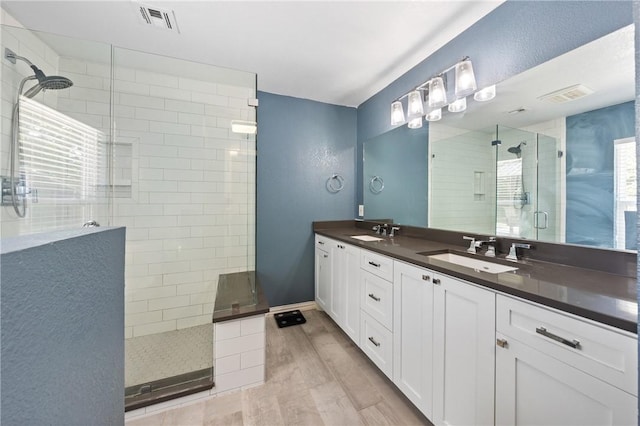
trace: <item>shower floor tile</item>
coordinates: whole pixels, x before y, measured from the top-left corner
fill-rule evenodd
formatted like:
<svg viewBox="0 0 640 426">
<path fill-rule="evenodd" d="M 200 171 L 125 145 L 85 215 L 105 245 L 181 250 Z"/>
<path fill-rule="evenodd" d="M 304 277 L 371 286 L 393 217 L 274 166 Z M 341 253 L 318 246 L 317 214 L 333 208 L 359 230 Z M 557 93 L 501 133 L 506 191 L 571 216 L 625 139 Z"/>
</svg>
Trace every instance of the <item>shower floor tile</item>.
<svg viewBox="0 0 640 426">
<path fill-rule="evenodd" d="M 161 379 L 213 367 L 213 334 L 212 323 L 179 330 L 125 339 L 125 387 L 143 384 Z"/>
</svg>

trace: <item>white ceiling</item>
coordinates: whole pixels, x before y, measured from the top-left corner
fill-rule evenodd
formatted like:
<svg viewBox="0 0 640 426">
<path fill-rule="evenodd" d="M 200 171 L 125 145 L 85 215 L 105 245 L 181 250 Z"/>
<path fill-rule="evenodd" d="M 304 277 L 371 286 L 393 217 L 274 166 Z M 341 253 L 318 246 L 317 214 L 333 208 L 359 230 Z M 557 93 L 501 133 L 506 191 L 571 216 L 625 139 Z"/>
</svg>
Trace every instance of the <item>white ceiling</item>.
<svg viewBox="0 0 640 426">
<path fill-rule="evenodd" d="M 174 11 L 181 34 L 142 25 L 138 18 L 138 10 L 132 1 L 5 1 L 1 4 L 14 18 L 27 28 L 112 44 L 117 46 L 257 73 L 259 90 L 340 105 L 357 106 L 382 89 L 499 5 L 504 1 L 321 1 L 144 1 L 143 4 Z"/>
</svg>

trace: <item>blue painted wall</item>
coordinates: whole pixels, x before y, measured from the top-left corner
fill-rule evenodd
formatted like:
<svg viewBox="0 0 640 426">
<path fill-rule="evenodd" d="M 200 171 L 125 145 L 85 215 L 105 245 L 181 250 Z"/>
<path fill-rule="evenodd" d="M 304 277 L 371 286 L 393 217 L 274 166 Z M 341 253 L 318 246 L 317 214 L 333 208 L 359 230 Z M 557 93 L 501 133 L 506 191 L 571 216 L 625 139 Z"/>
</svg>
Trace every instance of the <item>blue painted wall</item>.
<svg viewBox="0 0 640 426">
<path fill-rule="evenodd" d="M 125 228 L 85 228 L 3 239 L 0 267 L 2 272 L 0 379 L 2 391 L 0 423 L 7 425 L 61 425 L 124 424 L 124 272 Z"/>
<path fill-rule="evenodd" d="M 427 227 L 428 179 L 428 122 L 421 129 L 410 129 L 406 126 L 402 126 L 378 136 L 366 142 L 364 148 L 365 157 L 364 168 L 364 176 L 365 186 L 364 190 L 365 218 L 370 219 L 392 219 L 395 223 L 423 227 Z M 375 176 L 379 176 L 384 181 L 384 189 L 379 193 L 372 192 L 369 186 L 370 180 Z M 375 182 L 374 189 L 379 188 L 379 183 Z"/>
<path fill-rule="evenodd" d="M 464 56 L 470 56 L 473 61 L 479 88 L 497 83 L 632 23 L 632 1 L 507 1 L 384 89 L 358 107 L 358 158 L 362 158 L 362 143 L 391 129 L 389 113 L 391 102 L 438 72 L 452 65 Z M 357 203 L 363 202 L 362 183 L 358 183 Z M 362 177 L 362 163 L 358 163 L 357 177 Z"/>
<path fill-rule="evenodd" d="M 628 102 L 567 117 L 566 122 L 567 165 L 566 188 L 566 243 L 606 247 L 614 247 L 614 140 L 635 136 L 635 113 L 634 102 Z"/>
<path fill-rule="evenodd" d="M 257 275 L 272 306 L 308 301 L 314 300 L 314 236 L 312 230 L 312 222 L 318 220 L 341 220 L 354 218 L 353 207 L 355 202 L 356 136 L 356 108 L 343 107 L 263 92 L 258 92 L 259 105 L 258 112 L 259 131 L 257 141 L 257 224 L 256 249 Z M 334 172 L 344 176 L 344 189 L 337 193 L 330 193 L 326 188 L 326 181 Z"/>
</svg>

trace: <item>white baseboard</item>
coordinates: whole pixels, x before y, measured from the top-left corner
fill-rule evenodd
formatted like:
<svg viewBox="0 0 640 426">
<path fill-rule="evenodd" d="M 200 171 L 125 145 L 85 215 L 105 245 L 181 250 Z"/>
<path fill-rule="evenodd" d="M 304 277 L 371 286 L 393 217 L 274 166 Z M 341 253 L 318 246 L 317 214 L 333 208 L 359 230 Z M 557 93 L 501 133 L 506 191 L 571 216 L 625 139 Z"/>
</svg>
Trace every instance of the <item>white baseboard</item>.
<svg viewBox="0 0 640 426">
<path fill-rule="evenodd" d="M 315 301 L 306 302 L 270 307 L 270 312 L 266 315 L 272 316 L 277 313 L 289 311 L 294 310 L 306 311 L 311 310 L 318 309 L 317 305 Z"/>
</svg>

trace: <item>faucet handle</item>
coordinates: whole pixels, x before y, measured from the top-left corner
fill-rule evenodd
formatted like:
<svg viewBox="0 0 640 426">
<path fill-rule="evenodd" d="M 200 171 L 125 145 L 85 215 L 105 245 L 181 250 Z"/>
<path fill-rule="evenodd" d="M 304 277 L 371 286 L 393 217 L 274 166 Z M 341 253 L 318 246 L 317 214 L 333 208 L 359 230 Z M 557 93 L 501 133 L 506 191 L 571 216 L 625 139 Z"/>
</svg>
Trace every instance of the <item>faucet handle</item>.
<svg viewBox="0 0 640 426">
<path fill-rule="evenodd" d="M 469 240 L 470 242 L 469 248 L 466 251 L 470 253 L 475 254 L 476 252 L 475 238 L 474 237 L 464 236 L 463 237 L 464 240 Z"/>
<path fill-rule="evenodd" d="M 372 228 L 372 230 L 376 232 L 376 234 L 380 234 L 381 226 L 379 225 L 374 225 Z"/>
<path fill-rule="evenodd" d="M 509 253 L 506 257 L 507 260 L 517 261 L 518 260 L 517 253 L 517 248 L 531 249 L 532 246 L 530 244 L 518 243 L 512 243 Z"/>
<path fill-rule="evenodd" d="M 395 235 L 395 231 L 400 231 L 400 227 L 392 226 L 391 229 L 389 236 L 392 237 L 396 236 Z"/>
</svg>

